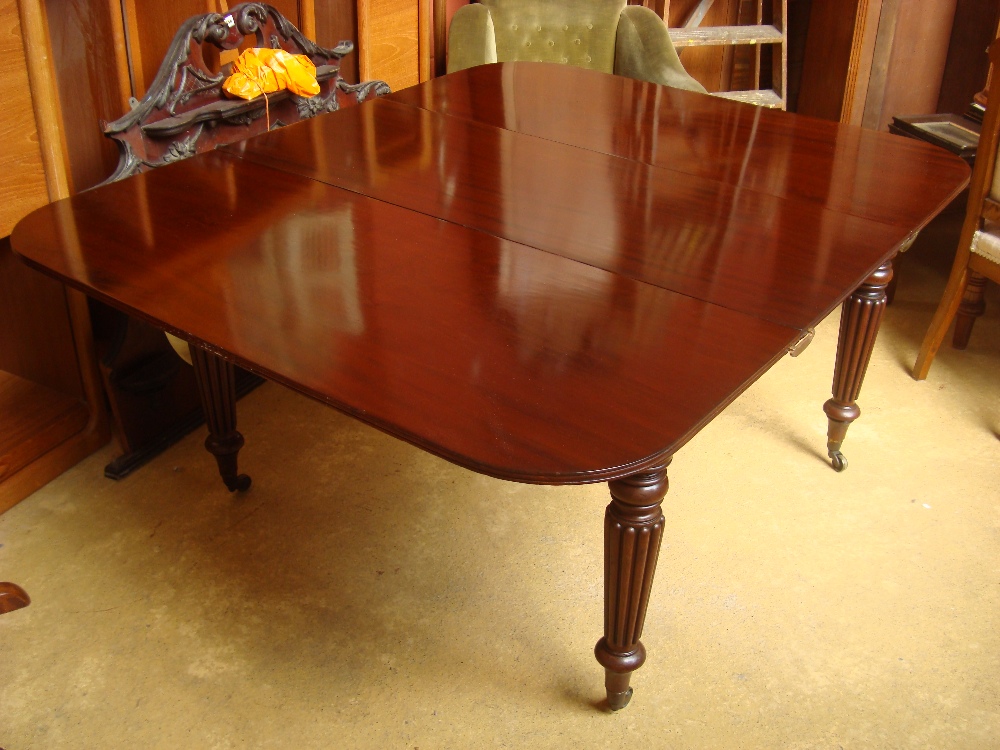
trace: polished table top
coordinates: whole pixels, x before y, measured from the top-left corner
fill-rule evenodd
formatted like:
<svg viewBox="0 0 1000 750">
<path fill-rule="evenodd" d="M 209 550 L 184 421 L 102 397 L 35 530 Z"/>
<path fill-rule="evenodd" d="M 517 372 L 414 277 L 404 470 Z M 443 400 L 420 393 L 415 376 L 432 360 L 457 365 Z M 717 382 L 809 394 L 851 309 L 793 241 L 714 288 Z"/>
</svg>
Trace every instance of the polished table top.
<svg viewBox="0 0 1000 750">
<path fill-rule="evenodd" d="M 97 297 L 438 455 L 482 473 L 519 481 L 565 483 L 619 478 L 663 461 L 755 380 L 961 190 L 969 175 L 962 160 L 926 144 L 574 68 L 529 63 L 478 67 L 63 200 L 33 213 L 16 227 L 11 244 L 28 262 Z"/>
</svg>

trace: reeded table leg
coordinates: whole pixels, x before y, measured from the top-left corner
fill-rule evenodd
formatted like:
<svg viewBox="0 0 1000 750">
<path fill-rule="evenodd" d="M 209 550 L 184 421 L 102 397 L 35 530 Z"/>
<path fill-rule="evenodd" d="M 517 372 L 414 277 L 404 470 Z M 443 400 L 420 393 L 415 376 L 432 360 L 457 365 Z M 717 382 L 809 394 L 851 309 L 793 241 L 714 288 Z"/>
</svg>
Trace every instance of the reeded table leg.
<svg viewBox="0 0 1000 750">
<path fill-rule="evenodd" d="M 612 500 L 607 509 L 605 519 L 605 634 L 595 647 L 596 658 L 605 669 L 608 704 L 613 711 L 624 708 L 631 698 L 632 689 L 629 685 L 631 673 L 644 663 L 646 655 L 640 639 L 665 522 L 660 505 L 669 487 L 666 472 L 669 459 L 662 465 L 609 483 Z"/>
<path fill-rule="evenodd" d="M 873 273 L 843 304 L 838 349 L 833 384 L 833 397 L 824 404 L 824 410 L 828 417 L 828 453 L 834 469 L 840 472 L 847 467 L 847 462 L 841 450 L 849 425 L 861 414 L 856 402 L 873 349 L 886 304 L 886 288 L 893 275 L 891 259 Z"/>
<path fill-rule="evenodd" d="M 208 451 L 214 455 L 217 461 L 220 474 L 229 491 L 246 491 L 251 486 L 251 478 L 245 474 L 238 474 L 237 463 L 238 454 L 244 443 L 244 438 L 236 429 L 236 397 L 234 368 L 232 364 L 198 346 L 191 344 L 190 349 L 197 384 L 209 432 L 205 445 Z"/>
</svg>

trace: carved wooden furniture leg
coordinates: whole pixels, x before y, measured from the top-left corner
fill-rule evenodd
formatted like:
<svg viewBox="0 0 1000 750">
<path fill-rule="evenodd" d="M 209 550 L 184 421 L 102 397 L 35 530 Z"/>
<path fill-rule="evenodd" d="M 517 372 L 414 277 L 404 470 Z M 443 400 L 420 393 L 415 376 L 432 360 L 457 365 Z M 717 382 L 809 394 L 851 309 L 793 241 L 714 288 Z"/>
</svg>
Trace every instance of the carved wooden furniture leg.
<svg viewBox="0 0 1000 750">
<path fill-rule="evenodd" d="M 963 298 L 969 271 L 967 267 L 968 251 L 958 254 L 943 295 L 922 343 L 914 367 L 912 375 L 915 380 L 922 380 L 926 378 L 931 365 Z"/>
<path fill-rule="evenodd" d="M 861 414 L 856 402 L 873 349 L 886 304 L 886 288 L 893 275 L 891 259 L 878 269 L 843 303 L 841 323 L 833 385 L 833 397 L 824 404 L 824 410 L 828 417 L 828 454 L 836 471 L 843 471 L 847 466 L 847 462 L 841 450 L 849 425 Z"/>
<path fill-rule="evenodd" d="M 30 605 L 30 598 L 26 592 L 19 586 L 13 583 L 7 582 L 0 582 L 0 614 L 4 614 Z"/>
<path fill-rule="evenodd" d="M 898 278 L 895 273 L 886 288 L 886 301 L 887 305 L 891 305 L 893 303 L 897 287 Z"/>
<path fill-rule="evenodd" d="M 605 519 L 605 634 L 595 647 L 596 658 L 605 669 L 608 705 L 613 710 L 623 709 L 628 703 L 633 691 L 629 685 L 631 673 L 645 663 L 646 653 L 640 639 L 665 522 L 660 505 L 668 489 L 666 471 L 669 459 L 661 465 L 609 483 L 612 500 L 607 509 Z"/>
<path fill-rule="evenodd" d="M 984 293 L 987 280 L 983 275 L 970 269 L 968 275 L 966 286 L 955 320 L 955 327 L 953 337 L 953 348 L 964 350 L 967 346 L 975 320 L 984 314 L 985 310 Z"/>
<path fill-rule="evenodd" d="M 230 363 L 198 346 L 191 344 L 190 349 L 196 379 L 209 433 L 205 443 L 206 449 L 216 457 L 221 477 L 230 492 L 247 490 L 251 484 L 251 478 L 245 474 L 238 474 L 237 465 L 238 454 L 244 443 L 244 438 L 236 429 L 236 396 L 234 366 Z"/>
<path fill-rule="evenodd" d="M 887 305 L 892 305 L 897 287 L 898 278 L 898 274 L 894 273 L 887 286 L 886 291 L 886 299 Z M 898 251 L 897 256 L 908 251 L 912 247 L 919 235 L 919 231 L 915 231 L 903 242 Z"/>
</svg>

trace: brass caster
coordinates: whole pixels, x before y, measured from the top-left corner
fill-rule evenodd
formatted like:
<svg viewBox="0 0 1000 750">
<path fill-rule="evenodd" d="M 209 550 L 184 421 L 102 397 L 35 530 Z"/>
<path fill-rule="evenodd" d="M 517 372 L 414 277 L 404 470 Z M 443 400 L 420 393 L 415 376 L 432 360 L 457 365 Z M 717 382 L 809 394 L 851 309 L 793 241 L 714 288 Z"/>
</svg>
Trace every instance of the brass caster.
<svg viewBox="0 0 1000 750">
<path fill-rule="evenodd" d="M 233 480 L 226 480 L 226 485 L 230 492 L 243 492 L 249 489 L 252 483 L 252 479 L 246 474 L 240 474 Z"/>
<path fill-rule="evenodd" d="M 846 458 L 840 450 L 829 451 L 829 456 L 831 460 L 832 466 L 835 471 L 840 472 L 844 471 L 847 467 L 848 463 Z"/>
<path fill-rule="evenodd" d="M 608 694 L 608 706 L 613 711 L 619 711 L 627 706 L 633 694 L 633 688 L 629 687 L 626 691 L 619 693 L 612 693 Z"/>
</svg>

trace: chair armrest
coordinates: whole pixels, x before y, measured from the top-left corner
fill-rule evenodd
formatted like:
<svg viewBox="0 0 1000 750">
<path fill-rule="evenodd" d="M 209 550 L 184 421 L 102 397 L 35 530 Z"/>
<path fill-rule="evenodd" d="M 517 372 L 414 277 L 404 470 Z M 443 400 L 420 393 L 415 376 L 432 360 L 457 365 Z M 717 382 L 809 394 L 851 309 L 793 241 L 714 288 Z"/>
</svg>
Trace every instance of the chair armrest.
<svg viewBox="0 0 1000 750">
<path fill-rule="evenodd" d="M 487 7 L 479 4 L 471 4 L 460 7 L 454 15 L 450 26 L 448 38 L 447 71 L 449 73 L 479 65 L 497 62 L 497 54 L 493 20 Z"/>
<path fill-rule="evenodd" d="M 665 24 L 653 11 L 642 6 L 629 6 L 623 8 L 617 28 L 615 62 L 615 74 L 676 88 L 705 93 L 706 89 L 686 72 L 671 41 Z"/>
</svg>

